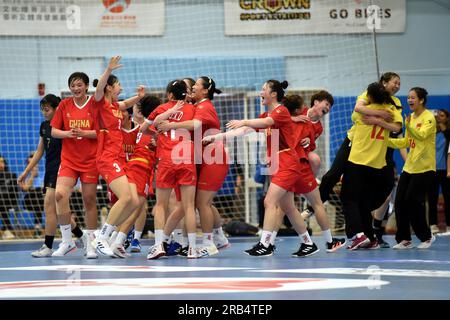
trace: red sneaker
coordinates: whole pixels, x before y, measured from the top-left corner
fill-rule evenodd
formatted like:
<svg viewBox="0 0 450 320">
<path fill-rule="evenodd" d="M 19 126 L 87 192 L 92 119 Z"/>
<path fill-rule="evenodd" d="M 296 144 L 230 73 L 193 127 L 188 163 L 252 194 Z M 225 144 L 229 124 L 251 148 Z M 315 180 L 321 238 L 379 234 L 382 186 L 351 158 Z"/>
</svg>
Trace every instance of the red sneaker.
<svg viewBox="0 0 450 320">
<path fill-rule="evenodd" d="M 363 233 L 363 235 L 359 237 L 355 237 L 355 238 L 347 248 L 347 249 L 352 250 L 356 250 L 359 248 L 363 248 L 369 245 L 370 243 L 370 239 L 368 238 Z"/>
</svg>

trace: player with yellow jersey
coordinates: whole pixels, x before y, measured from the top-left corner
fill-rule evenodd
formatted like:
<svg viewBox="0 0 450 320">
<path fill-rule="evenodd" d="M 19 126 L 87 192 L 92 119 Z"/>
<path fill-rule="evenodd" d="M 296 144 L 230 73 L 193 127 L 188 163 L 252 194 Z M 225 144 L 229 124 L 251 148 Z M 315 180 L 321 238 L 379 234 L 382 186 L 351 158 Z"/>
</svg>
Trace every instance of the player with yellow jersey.
<svg viewBox="0 0 450 320">
<path fill-rule="evenodd" d="M 352 116 L 354 125 L 351 150 L 345 170 L 342 185 L 341 198 L 346 221 L 346 235 L 352 241 L 348 249 L 353 250 L 368 246 L 372 249 L 380 248 L 373 234 L 371 211 L 384 202 L 380 197 L 379 191 L 385 182 L 382 170 L 386 165 L 386 152 L 390 131 L 400 131 L 402 124 L 402 117 L 390 95 L 380 83 L 373 83 L 368 86 L 366 95 L 370 104 L 366 107 L 371 110 L 378 110 L 391 113 L 392 122 L 388 123 L 380 117 L 364 116 L 356 112 Z"/>
<path fill-rule="evenodd" d="M 393 249 L 409 249 L 413 248 L 411 237 L 410 226 L 412 227 L 417 237 L 422 243 L 418 245 L 417 249 L 428 249 L 435 240 L 426 219 L 426 214 L 425 203 L 427 191 L 431 185 L 436 169 L 435 144 L 436 122 L 433 113 L 426 109 L 427 93 L 425 89 L 418 87 L 414 87 L 409 91 L 408 98 L 408 103 L 413 113 L 407 117 L 405 124 L 406 130 L 406 134 L 404 138 L 400 139 L 389 139 L 389 146 L 395 148 L 409 148 L 409 150 L 403 170 L 400 176 L 395 203 L 395 210 L 397 226 L 396 239 L 398 243 Z"/>
</svg>

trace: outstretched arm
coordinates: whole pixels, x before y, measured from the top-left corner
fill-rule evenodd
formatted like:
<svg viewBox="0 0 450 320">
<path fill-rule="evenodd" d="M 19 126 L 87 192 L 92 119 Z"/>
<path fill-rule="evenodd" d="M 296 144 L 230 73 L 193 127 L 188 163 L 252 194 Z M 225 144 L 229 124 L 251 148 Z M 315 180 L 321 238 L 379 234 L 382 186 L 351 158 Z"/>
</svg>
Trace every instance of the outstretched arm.
<svg viewBox="0 0 450 320">
<path fill-rule="evenodd" d="M 103 98 L 104 94 L 104 90 L 107 84 L 107 81 L 113 70 L 114 70 L 119 68 L 123 66 L 119 63 L 121 56 L 115 56 L 110 59 L 108 66 L 100 78 L 96 88 L 95 94 L 94 95 L 95 101 L 99 101 Z"/>
<path fill-rule="evenodd" d="M 274 120 L 270 117 L 267 117 L 263 118 L 244 120 L 231 120 L 231 121 L 227 123 L 226 127 L 229 129 L 236 129 L 242 127 L 248 127 L 257 129 L 261 129 L 269 127 L 273 125 L 274 124 Z"/>
<path fill-rule="evenodd" d="M 141 85 L 137 87 L 137 94 L 134 96 L 123 101 L 119 102 L 119 109 L 121 110 L 125 110 L 133 106 L 141 100 L 145 95 L 145 87 L 142 85 Z"/>
</svg>

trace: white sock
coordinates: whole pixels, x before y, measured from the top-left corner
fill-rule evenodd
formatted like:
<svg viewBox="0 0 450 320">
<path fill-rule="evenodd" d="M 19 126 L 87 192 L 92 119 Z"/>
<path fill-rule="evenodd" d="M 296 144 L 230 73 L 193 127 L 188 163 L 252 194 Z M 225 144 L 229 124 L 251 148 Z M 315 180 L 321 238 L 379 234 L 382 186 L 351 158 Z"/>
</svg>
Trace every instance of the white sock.
<svg viewBox="0 0 450 320">
<path fill-rule="evenodd" d="M 364 234 L 364 232 L 359 232 L 361 233 L 357 233 L 356 236 L 358 238 L 362 237 Z"/>
<path fill-rule="evenodd" d="M 187 246 L 188 246 L 188 238 L 187 236 L 183 236 L 182 240 L 182 244 L 181 242 L 183 248 Z"/>
<path fill-rule="evenodd" d="M 170 237 L 170 235 L 168 235 L 164 234 L 164 231 L 163 233 L 163 242 L 169 243 Z"/>
<path fill-rule="evenodd" d="M 214 244 L 213 239 L 213 233 L 204 233 L 203 236 L 203 245 L 205 246 L 209 246 Z"/>
<path fill-rule="evenodd" d="M 155 245 L 157 244 L 161 244 L 163 242 L 164 234 L 162 229 L 155 229 Z"/>
<path fill-rule="evenodd" d="M 113 231 L 108 241 L 110 244 L 114 243 L 118 233 L 117 231 Z"/>
<path fill-rule="evenodd" d="M 134 239 L 139 240 L 140 240 L 143 232 L 141 231 L 136 231 L 135 229 L 134 235 Z"/>
<path fill-rule="evenodd" d="M 105 223 L 101 230 L 99 235 L 99 239 L 104 240 L 108 239 L 108 238 L 113 232 L 115 227 L 112 225 Z"/>
<path fill-rule="evenodd" d="M 194 250 L 196 247 L 196 233 L 188 233 L 188 237 L 189 247 L 193 248 Z"/>
<path fill-rule="evenodd" d="M 71 225 L 69 224 L 67 225 L 60 225 L 60 228 L 62 237 L 62 241 L 68 243 L 72 242 L 72 240 Z"/>
<path fill-rule="evenodd" d="M 313 243 L 308 232 L 307 231 L 304 233 L 299 235 L 301 242 L 306 243 L 304 244 L 312 245 Z"/>
<path fill-rule="evenodd" d="M 270 242 L 270 244 L 274 245 L 275 239 L 277 235 L 277 231 L 273 231 L 271 235 Z"/>
<path fill-rule="evenodd" d="M 260 242 L 267 248 L 269 246 L 272 233 L 272 231 L 269 231 L 263 230 L 261 236 Z"/>
<path fill-rule="evenodd" d="M 123 233 L 124 232 L 119 232 L 117 235 L 116 240 L 115 238 L 114 244 L 119 245 L 123 245 L 123 244 L 125 241 L 127 237 L 127 234 Z"/>
<path fill-rule="evenodd" d="M 328 229 L 323 231 L 323 235 L 327 243 L 331 243 L 333 241 L 331 233 L 331 231 L 332 230 Z"/>
<path fill-rule="evenodd" d="M 174 237 L 173 236 L 174 241 L 181 244 L 183 241 L 183 230 L 181 229 L 175 229 L 173 233 Z"/>
</svg>

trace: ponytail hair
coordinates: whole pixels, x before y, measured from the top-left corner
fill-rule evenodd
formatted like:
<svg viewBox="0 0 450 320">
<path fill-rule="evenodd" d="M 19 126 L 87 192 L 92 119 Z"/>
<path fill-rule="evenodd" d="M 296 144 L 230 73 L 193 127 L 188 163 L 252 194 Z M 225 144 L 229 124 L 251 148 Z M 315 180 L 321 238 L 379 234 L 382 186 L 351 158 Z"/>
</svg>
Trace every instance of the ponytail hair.
<svg viewBox="0 0 450 320">
<path fill-rule="evenodd" d="M 203 76 L 199 78 L 202 79 L 203 84 L 203 88 L 208 90 L 208 98 L 209 100 L 213 100 L 215 92 L 217 94 L 221 94 L 222 92 L 222 91 L 216 88 L 216 85 L 213 79 L 209 77 L 205 76 Z"/>
<path fill-rule="evenodd" d="M 285 90 L 288 86 L 288 82 L 286 80 L 280 83 L 279 81 L 271 79 L 271 80 L 266 81 L 266 82 L 269 86 L 272 92 L 276 92 L 277 94 L 277 101 L 279 102 L 283 101 L 283 99 L 285 95 Z"/>
<path fill-rule="evenodd" d="M 288 112 L 292 115 L 295 115 L 295 110 L 300 109 L 303 107 L 304 103 L 304 98 L 298 95 L 286 95 L 283 99 L 282 101 L 284 106 L 290 111 Z"/>
<path fill-rule="evenodd" d="M 177 80 L 170 81 L 166 88 L 166 94 L 172 93 L 173 95 L 175 100 L 183 100 L 186 98 L 187 92 L 187 85 L 185 81 L 183 80 Z"/>
</svg>

